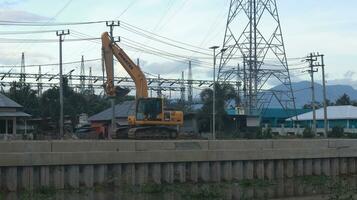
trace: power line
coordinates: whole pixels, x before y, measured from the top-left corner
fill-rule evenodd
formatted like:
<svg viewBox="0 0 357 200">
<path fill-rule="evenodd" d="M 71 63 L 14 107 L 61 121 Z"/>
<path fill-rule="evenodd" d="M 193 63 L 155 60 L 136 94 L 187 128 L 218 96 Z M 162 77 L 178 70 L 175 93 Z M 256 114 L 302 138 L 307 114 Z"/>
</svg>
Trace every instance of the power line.
<svg viewBox="0 0 357 200">
<path fill-rule="evenodd" d="M 70 22 L 52 23 L 39 22 L 23 21 L 8 21 L 0 20 L 0 25 L 5 26 L 66 26 L 83 25 L 87 25 L 104 23 L 107 21 L 102 20 L 98 21 L 94 21 L 76 22 Z"/>
<path fill-rule="evenodd" d="M 148 36 L 148 37 L 155 38 L 157 41 L 158 39 L 154 37 L 156 37 L 170 41 L 176 43 L 187 46 L 197 49 L 205 51 L 208 53 L 209 53 L 209 50 L 199 47 L 183 42 L 179 41 L 163 36 L 157 34 L 143 29 L 133 25 L 129 24 L 125 22 L 121 21 L 121 28 L 129 29 L 129 30 L 134 32 L 137 33 Z M 154 36 L 149 36 L 152 35 Z"/>
<path fill-rule="evenodd" d="M 27 38 L 23 39 L 17 38 L 18 39 L 10 38 L 0 38 L 0 43 L 55 43 L 59 41 L 55 39 L 31 39 Z M 95 40 L 99 40 L 102 38 L 84 38 L 80 39 L 65 39 L 64 42 L 70 42 L 87 41 Z"/>
<path fill-rule="evenodd" d="M 57 66 L 60 64 L 58 63 L 49 63 L 45 64 L 34 64 L 28 65 L 27 63 L 26 68 L 29 67 L 38 67 L 39 65 L 43 67 L 44 66 Z M 0 65 L 0 68 L 19 68 L 22 66 L 20 65 Z M 65 62 L 61 63 L 64 65 L 75 64 L 81 63 L 81 61 L 72 61 L 70 62 Z M 96 58 L 94 59 L 88 59 L 84 60 L 84 62 L 88 62 L 101 61 L 101 58 Z"/>
<path fill-rule="evenodd" d="M 54 33 L 58 30 L 32 30 L 30 31 L 0 31 L 0 35 L 14 35 L 29 34 L 35 34 L 50 33 Z"/>
</svg>

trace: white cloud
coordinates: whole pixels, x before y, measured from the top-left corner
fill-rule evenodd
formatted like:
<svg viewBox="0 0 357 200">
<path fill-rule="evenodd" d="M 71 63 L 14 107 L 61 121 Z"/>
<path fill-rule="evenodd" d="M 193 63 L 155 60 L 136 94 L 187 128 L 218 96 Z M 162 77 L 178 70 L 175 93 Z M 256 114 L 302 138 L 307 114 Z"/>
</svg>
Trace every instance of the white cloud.
<svg viewBox="0 0 357 200">
<path fill-rule="evenodd" d="M 7 7 L 17 5 L 21 3 L 28 1 L 26 0 L 5 0 L 1 2 L 0 3 L 0 7 Z"/>
<path fill-rule="evenodd" d="M 48 18 L 43 16 L 39 15 L 29 12 L 21 10 L 5 9 L 1 10 L 0 11 L 0 20 L 7 21 L 39 21 L 48 20 Z"/>
</svg>

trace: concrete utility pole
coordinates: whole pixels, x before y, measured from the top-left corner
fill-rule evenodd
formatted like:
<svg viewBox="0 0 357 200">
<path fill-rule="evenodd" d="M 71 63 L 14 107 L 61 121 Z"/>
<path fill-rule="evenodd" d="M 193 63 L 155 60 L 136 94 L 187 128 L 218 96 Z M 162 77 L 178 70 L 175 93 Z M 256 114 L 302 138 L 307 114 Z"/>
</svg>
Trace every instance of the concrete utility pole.
<svg viewBox="0 0 357 200">
<path fill-rule="evenodd" d="M 25 83 L 26 76 L 25 73 L 25 54 L 26 53 L 22 52 L 21 63 L 21 74 L 20 81 L 21 83 Z"/>
<path fill-rule="evenodd" d="M 109 100 L 111 101 L 112 114 L 111 127 L 111 133 L 108 132 L 108 139 L 111 139 L 111 135 L 115 135 L 116 133 L 116 125 L 115 108 L 115 97 L 113 97 Z M 116 42 L 114 40 L 113 32 L 115 26 L 120 26 L 120 22 L 118 21 L 107 21 L 106 24 L 107 27 L 110 27 L 110 35 L 112 43 Z M 113 70 L 112 68 L 113 76 L 114 78 L 114 58 L 112 61 Z"/>
<path fill-rule="evenodd" d="M 324 137 L 327 137 L 328 132 L 328 128 L 327 107 L 327 99 L 326 88 L 325 71 L 324 56 L 323 54 L 315 53 L 311 53 L 306 60 L 310 63 L 310 70 L 307 71 L 311 74 L 312 82 L 312 97 L 313 101 L 312 105 L 313 109 L 313 129 L 315 126 L 315 132 L 316 130 L 316 111 L 315 113 L 316 105 L 314 89 L 314 80 L 313 73 L 317 72 L 318 68 L 316 67 L 321 67 L 322 69 L 322 75 L 323 95 L 323 99 L 324 119 Z"/>
<path fill-rule="evenodd" d="M 311 82 L 312 98 L 312 104 L 313 114 L 313 119 L 312 130 L 314 135 L 316 136 L 317 132 L 316 131 L 317 126 L 316 125 L 316 106 L 315 101 L 316 103 L 315 96 L 314 78 L 314 73 L 318 71 L 315 67 L 314 64 L 314 63 L 316 60 L 316 59 L 312 53 L 311 53 L 309 57 L 308 59 L 307 57 L 307 61 L 309 61 L 310 68 L 311 69 L 307 71 L 310 73 L 311 78 Z"/>
<path fill-rule="evenodd" d="M 185 85 L 184 83 L 185 79 L 184 75 L 184 71 L 182 71 L 181 76 L 181 87 L 180 89 L 181 95 L 180 99 L 181 97 L 181 105 L 184 106 L 185 104 Z"/>
<path fill-rule="evenodd" d="M 324 55 L 320 55 L 321 59 L 322 74 L 323 88 L 324 107 L 324 129 L 325 129 L 324 133 L 324 137 L 327 138 L 327 135 L 329 130 L 327 116 L 327 100 L 326 87 L 325 72 Z"/>
<path fill-rule="evenodd" d="M 42 76 L 41 78 L 42 74 L 41 69 L 41 65 L 39 65 L 38 76 L 36 80 L 37 81 L 38 81 L 37 87 L 38 85 L 37 89 L 38 87 L 38 95 L 39 97 L 42 96 Z"/>
<path fill-rule="evenodd" d="M 193 79 L 192 74 L 192 65 L 191 61 L 189 61 L 188 76 L 188 104 L 190 109 L 192 108 L 193 100 L 193 94 L 192 79 Z"/>
<path fill-rule="evenodd" d="M 62 42 L 64 41 L 63 36 L 71 34 L 70 33 L 69 29 L 65 30 L 56 31 L 56 35 L 59 36 L 59 68 L 60 84 L 60 88 L 59 92 L 60 98 L 60 136 L 58 136 L 62 138 L 64 135 L 64 111 L 63 92 L 63 81 L 62 56 Z"/>
<path fill-rule="evenodd" d="M 215 71 L 216 63 L 216 49 L 220 47 L 218 46 L 213 46 L 209 48 L 213 50 L 213 90 L 212 88 L 213 94 L 213 98 L 212 96 L 213 101 L 212 116 L 212 140 L 215 140 L 216 138 L 216 132 L 215 115 L 216 115 L 215 110 L 215 90 L 216 84 L 215 79 L 216 69 Z"/>
</svg>

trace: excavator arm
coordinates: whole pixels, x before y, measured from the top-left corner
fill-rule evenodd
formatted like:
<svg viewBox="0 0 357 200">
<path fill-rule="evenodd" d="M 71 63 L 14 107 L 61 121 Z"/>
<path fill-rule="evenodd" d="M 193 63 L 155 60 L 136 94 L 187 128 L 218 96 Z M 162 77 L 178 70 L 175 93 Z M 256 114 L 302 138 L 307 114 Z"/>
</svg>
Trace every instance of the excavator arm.
<svg viewBox="0 0 357 200">
<path fill-rule="evenodd" d="M 130 76 L 135 83 L 136 91 L 136 98 L 148 98 L 148 86 L 147 81 L 145 75 L 141 70 L 129 57 L 115 42 L 112 42 L 111 38 L 108 33 L 109 32 L 104 32 L 101 37 L 102 41 L 102 51 L 106 70 L 107 76 L 106 87 L 106 91 L 108 96 L 115 96 L 116 94 L 114 85 L 113 66 L 113 54 L 122 66 Z"/>
</svg>

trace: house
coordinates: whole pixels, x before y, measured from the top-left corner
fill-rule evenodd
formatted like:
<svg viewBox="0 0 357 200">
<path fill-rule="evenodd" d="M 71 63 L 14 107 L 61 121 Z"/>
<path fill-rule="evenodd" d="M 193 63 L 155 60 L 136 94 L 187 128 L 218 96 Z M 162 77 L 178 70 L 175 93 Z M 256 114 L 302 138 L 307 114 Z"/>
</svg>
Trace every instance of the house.
<svg viewBox="0 0 357 200">
<path fill-rule="evenodd" d="M 95 129 L 98 134 L 105 133 L 107 133 L 111 131 L 112 110 L 112 108 L 109 108 L 92 116 L 87 119 L 91 123 L 91 127 Z M 135 111 L 135 101 L 123 101 L 125 102 L 116 105 L 115 108 L 115 116 L 117 125 L 122 126 L 127 126 L 128 124 L 128 120 L 127 120 L 129 115 L 134 115 Z"/>
<path fill-rule="evenodd" d="M 11 134 L 16 137 L 16 134 L 27 134 L 27 118 L 32 116 L 28 114 L 21 111 L 23 107 L 3 94 L 0 94 L 0 135 L 6 136 L 6 137 L 10 134 Z"/>
<path fill-rule="evenodd" d="M 328 106 L 327 109 L 328 128 L 339 127 L 341 127 L 347 129 L 353 129 L 357 128 L 357 107 L 355 106 L 348 105 L 345 105 L 341 106 Z M 297 120 L 294 116 L 285 120 L 289 121 L 293 121 L 297 124 L 298 124 L 302 127 L 311 127 L 313 122 L 313 111 L 306 113 L 298 115 L 297 116 Z M 325 109 L 321 108 L 316 110 L 317 129 L 318 128 L 324 128 L 324 110 Z"/>
</svg>

